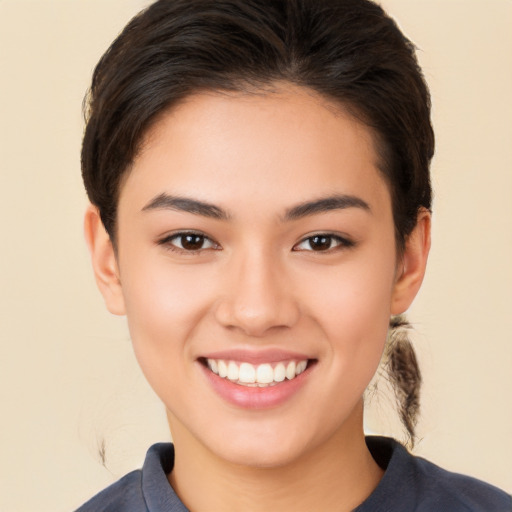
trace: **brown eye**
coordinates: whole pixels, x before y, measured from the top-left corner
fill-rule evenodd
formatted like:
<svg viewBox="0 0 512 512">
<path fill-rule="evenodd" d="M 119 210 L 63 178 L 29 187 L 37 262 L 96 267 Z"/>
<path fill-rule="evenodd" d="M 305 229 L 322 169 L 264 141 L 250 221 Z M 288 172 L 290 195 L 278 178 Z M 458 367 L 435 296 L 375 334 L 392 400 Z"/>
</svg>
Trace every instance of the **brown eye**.
<svg viewBox="0 0 512 512">
<path fill-rule="evenodd" d="M 333 237 L 321 235 L 319 236 L 314 236 L 310 238 L 308 242 L 312 250 L 317 251 L 324 251 L 330 249 L 333 241 L 332 238 Z"/>
<path fill-rule="evenodd" d="M 219 249 L 220 247 L 216 243 L 206 236 L 200 233 L 188 232 L 182 232 L 180 233 L 176 233 L 161 240 L 159 244 L 165 246 L 174 251 L 180 251 L 183 253 L 198 253 L 203 250 L 212 249 Z"/>
<path fill-rule="evenodd" d="M 355 244 L 350 240 L 337 235 L 331 234 L 318 234 L 316 235 L 310 236 L 304 239 L 292 249 L 296 251 L 303 251 L 326 252 L 338 249 L 351 247 Z"/>
<path fill-rule="evenodd" d="M 194 251 L 202 249 L 205 241 L 205 237 L 201 235 L 195 234 L 186 234 L 179 237 L 181 240 L 181 247 L 186 250 Z"/>
</svg>

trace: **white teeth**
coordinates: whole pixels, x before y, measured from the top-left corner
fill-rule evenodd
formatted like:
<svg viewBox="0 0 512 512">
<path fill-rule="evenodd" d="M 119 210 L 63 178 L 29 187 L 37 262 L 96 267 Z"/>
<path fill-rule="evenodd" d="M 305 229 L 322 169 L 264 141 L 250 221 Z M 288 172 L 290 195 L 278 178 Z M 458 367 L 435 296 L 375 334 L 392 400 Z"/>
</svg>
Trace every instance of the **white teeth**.
<svg viewBox="0 0 512 512">
<path fill-rule="evenodd" d="M 261 387 L 271 386 L 277 383 L 282 382 L 286 379 L 291 380 L 303 372 L 307 369 L 308 360 L 295 361 L 291 361 L 286 364 L 281 362 L 272 367 L 272 365 L 268 363 L 261 364 L 256 366 L 246 362 L 238 363 L 230 361 L 207 359 L 207 365 L 210 370 L 221 377 L 242 385 Z"/>
<path fill-rule="evenodd" d="M 239 381 L 243 383 L 256 383 L 256 372 L 255 367 L 248 363 L 242 363 L 240 366 Z M 234 364 L 236 363 L 231 363 Z"/>
<path fill-rule="evenodd" d="M 211 370 L 213 373 L 218 374 L 218 365 L 216 361 L 212 359 L 208 359 L 208 366 Z"/>
<path fill-rule="evenodd" d="M 228 369 L 227 371 L 227 366 L 225 362 L 221 360 L 219 360 L 218 363 L 218 375 L 223 378 L 227 377 Z"/>
<path fill-rule="evenodd" d="M 288 364 L 286 368 L 286 378 L 290 380 L 294 378 L 296 375 L 296 363 L 292 361 L 293 362 L 288 363 Z"/>
<path fill-rule="evenodd" d="M 229 362 L 227 368 L 227 377 L 229 380 L 236 381 L 239 379 L 239 369 L 237 365 L 233 362 Z"/>
<path fill-rule="evenodd" d="M 274 369 L 274 381 L 279 382 L 281 382 L 285 380 L 286 376 L 286 369 L 283 363 L 279 363 Z"/>
<path fill-rule="evenodd" d="M 274 372 L 270 364 L 262 364 L 257 367 L 256 375 L 256 379 L 259 384 L 267 384 L 273 382 L 274 378 Z"/>
<path fill-rule="evenodd" d="M 295 372 L 297 376 L 298 375 L 303 372 L 306 368 L 307 364 L 307 361 L 302 361 L 298 363 L 297 363 Z"/>
</svg>

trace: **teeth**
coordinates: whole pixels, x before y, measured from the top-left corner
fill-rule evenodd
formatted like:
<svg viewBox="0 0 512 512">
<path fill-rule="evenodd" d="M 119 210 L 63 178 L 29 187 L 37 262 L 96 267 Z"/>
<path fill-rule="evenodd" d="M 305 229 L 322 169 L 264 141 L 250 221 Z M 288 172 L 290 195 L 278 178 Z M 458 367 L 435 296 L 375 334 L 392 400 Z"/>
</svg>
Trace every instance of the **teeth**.
<svg viewBox="0 0 512 512">
<path fill-rule="evenodd" d="M 217 374 L 219 373 L 217 361 L 210 359 L 208 361 L 208 365 L 212 372 Z"/>
<path fill-rule="evenodd" d="M 267 384 L 273 382 L 274 378 L 274 372 L 270 364 L 262 364 L 257 367 L 256 374 L 256 381 L 260 384 Z"/>
<path fill-rule="evenodd" d="M 230 380 L 235 381 L 239 380 L 239 369 L 237 365 L 233 362 L 229 362 L 227 368 L 227 378 Z"/>
<path fill-rule="evenodd" d="M 239 381 L 243 383 L 256 383 L 256 370 L 251 364 L 247 363 L 242 363 L 240 366 Z M 230 364 L 236 365 L 235 363 L 231 362 Z"/>
<path fill-rule="evenodd" d="M 286 378 L 290 380 L 294 378 L 296 375 L 296 363 L 292 361 L 293 362 L 288 363 L 287 367 L 286 368 Z"/>
<path fill-rule="evenodd" d="M 307 365 L 307 361 L 302 361 L 298 363 L 297 362 L 295 373 L 296 371 L 296 375 L 298 375 L 303 372 L 306 369 Z"/>
<path fill-rule="evenodd" d="M 255 366 L 247 362 L 239 363 L 230 361 L 207 359 L 207 365 L 212 372 L 235 383 L 252 387 L 265 387 L 274 385 L 287 379 L 291 380 L 303 372 L 307 368 L 308 360 L 297 361 L 291 361 L 287 363 L 281 362 L 274 366 L 267 363 Z"/>
<path fill-rule="evenodd" d="M 286 369 L 283 363 L 279 363 L 274 369 L 274 381 L 279 382 L 281 382 L 285 380 L 286 376 Z"/>
<path fill-rule="evenodd" d="M 219 360 L 218 363 L 218 374 L 219 376 L 224 378 L 227 377 L 228 370 L 225 362 L 221 360 Z"/>
</svg>

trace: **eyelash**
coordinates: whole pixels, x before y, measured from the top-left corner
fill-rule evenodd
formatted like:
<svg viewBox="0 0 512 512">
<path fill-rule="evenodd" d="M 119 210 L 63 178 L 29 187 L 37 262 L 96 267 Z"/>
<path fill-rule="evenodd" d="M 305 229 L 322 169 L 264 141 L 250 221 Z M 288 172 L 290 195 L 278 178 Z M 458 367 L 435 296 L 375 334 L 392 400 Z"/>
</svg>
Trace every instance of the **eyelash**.
<svg viewBox="0 0 512 512">
<path fill-rule="evenodd" d="M 206 250 L 220 250 L 220 245 L 204 234 L 200 232 L 188 231 L 183 232 L 179 232 L 169 235 L 158 241 L 158 245 L 164 246 L 171 251 L 182 254 L 189 255 L 196 255 Z M 200 238 L 202 243 L 209 242 L 212 247 L 202 247 L 195 249 L 186 249 L 183 245 L 184 238 L 188 236 Z M 176 245 L 174 241 L 181 239 L 181 247 Z"/>
<path fill-rule="evenodd" d="M 188 255 L 197 255 L 206 250 L 220 250 L 221 246 L 216 242 L 201 232 L 188 231 L 179 232 L 169 235 L 158 241 L 158 245 L 164 246 L 169 250 L 178 253 Z M 302 251 L 306 252 L 329 253 L 350 248 L 356 245 L 354 241 L 342 236 L 330 233 L 317 233 L 304 238 L 299 242 L 293 246 L 292 250 L 297 252 Z M 211 245 L 208 247 L 201 247 L 193 249 L 183 247 L 184 238 L 187 237 L 196 237 L 200 240 L 197 242 L 203 246 L 206 241 Z M 319 239 L 320 244 L 327 244 L 329 245 L 326 249 L 318 250 L 313 249 L 311 244 L 314 239 Z M 309 249 L 300 249 L 299 246 L 309 242 Z M 181 240 L 180 247 L 176 245 L 175 240 Z M 332 247 L 334 241 L 336 245 Z"/>
<path fill-rule="evenodd" d="M 355 246 L 355 242 L 345 237 L 338 235 L 330 233 L 315 233 L 317 234 L 310 235 L 302 239 L 299 243 L 294 246 L 292 250 L 297 251 L 304 250 L 308 252 L 327 253 L 331 253 L 340 250 L 350 248 Z M 329 243 L 329 247 L 324 250 L 316 250 L 311 247 L 311 243 L 314 239 L 327 240 Z M 310 249 L 297 249 L 300 245 L 309 242 Z M 332 247 L 332 242 L 336 242 L 336 246 Z"/>
</svg>

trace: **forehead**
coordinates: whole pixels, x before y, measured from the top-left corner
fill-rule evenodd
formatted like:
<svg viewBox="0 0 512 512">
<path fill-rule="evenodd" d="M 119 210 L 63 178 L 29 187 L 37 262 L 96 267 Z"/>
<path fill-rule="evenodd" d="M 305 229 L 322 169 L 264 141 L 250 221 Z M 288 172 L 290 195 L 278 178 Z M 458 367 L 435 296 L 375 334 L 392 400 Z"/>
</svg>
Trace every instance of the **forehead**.
<svg viewBox="0 0 512 512">
<path fill-rule="evenodd" d="M 313 195 L 324 196 L 336 193 L 365 195 L 367 200 L 386 202 L 389 198 L 387 187 L 378 169 L 373 137 L 370 130 L 347 113 L 341 106 L 330 103 L 317 94 L 307 89 L 289 86 L 269 92 L 247 94 L 211 92 L 192 95 L 177 106 L 163 114 L 147 134 L 141 149 L 121 189 L 120 204 L 127 202 L 140 208 L 153 196 L 160 193 L 191 196 L 231 208 L 265 204 L 277 207 L 308 199 Z"/>
</svg>

